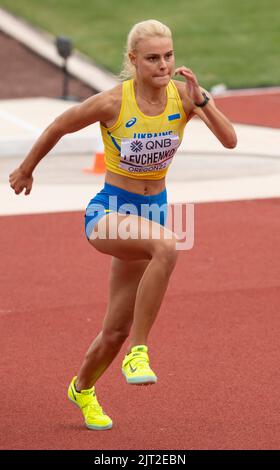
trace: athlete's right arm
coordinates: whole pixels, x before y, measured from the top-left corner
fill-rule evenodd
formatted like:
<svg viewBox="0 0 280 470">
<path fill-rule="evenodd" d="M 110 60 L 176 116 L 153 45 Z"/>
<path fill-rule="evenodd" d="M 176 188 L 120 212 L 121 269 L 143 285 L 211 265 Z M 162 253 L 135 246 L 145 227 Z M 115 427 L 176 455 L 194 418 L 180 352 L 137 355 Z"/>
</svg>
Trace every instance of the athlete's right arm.
<svg viewBox="0 0 280 470">
<path fill-rule="evenodd" d="M 31 190 L 33 181 L 32 173 L 39 162 L 57 143 L 64 135 L 75 132 L 85 127 L 98 121 L 105 122 L 113 118 L 115 113 L 115 100 L 114 98 L 116 89 L 100 93 L 89 98 L 80 104 L 74 106 L 57 117 L 43 132 L 37 140 L 24 160 L 17 169 L 12 172 L 9 176 L 10 185 L 16 194 L 20 194 L 24 188 L 26 188 L 25 195 L 29 194 Z"/>
</svg>

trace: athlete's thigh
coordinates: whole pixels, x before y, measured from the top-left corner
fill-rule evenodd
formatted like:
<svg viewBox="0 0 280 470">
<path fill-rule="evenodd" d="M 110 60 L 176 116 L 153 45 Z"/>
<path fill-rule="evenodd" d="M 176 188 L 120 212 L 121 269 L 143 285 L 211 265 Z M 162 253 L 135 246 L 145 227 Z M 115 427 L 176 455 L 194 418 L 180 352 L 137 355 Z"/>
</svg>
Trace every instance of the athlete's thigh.
<svg viewBox="0 0 280 470">
<path fill-rule="evenodd" d="M 155 222 L 136 215 L 124 215 L 116 213 L 111 213 L 104 217 L 98 222 L 91 235 L 89 242 L 100 252 L 111 255 L 124 260 L 138 260 L 143 259 L 150 260 L 158 245 L 162 240 L 176 242 L 176 238 L 175 234 L 165 227 Z"/>
<path fill-rule="evenodd" d="M 107 328 L 107 329 L 119 327 L 121 328 L 125 325 L 129 326 L 133 319 L 133 315 L 137 291 L 139 283 L 150 260 L 142 260 L 130 261 L 122 260 L 112 256 L 109 285 L 109 295 L 107 311 L 102 328 Z"/>
</svg>

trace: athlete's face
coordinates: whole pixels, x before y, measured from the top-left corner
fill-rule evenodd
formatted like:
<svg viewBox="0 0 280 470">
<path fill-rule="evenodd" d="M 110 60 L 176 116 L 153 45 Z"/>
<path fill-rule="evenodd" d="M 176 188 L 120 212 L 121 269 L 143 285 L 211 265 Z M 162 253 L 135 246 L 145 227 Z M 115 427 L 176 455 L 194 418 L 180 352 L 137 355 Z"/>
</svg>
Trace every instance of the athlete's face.
<svg viewBox="0 0 280 470">
<path fill-rule="evenodd" d="M 139 41 L 137 45 L 137 50 L 133 53 L 130 56 L 132 62 L 135 66 L 136 72 L 136 76 L 156 87 L 162 87 L 167 85 L 174 72 L 174 61 L 173 44 L 171 38 L 154 37 L 152 38 L 146 38 Z"/>
</svg>

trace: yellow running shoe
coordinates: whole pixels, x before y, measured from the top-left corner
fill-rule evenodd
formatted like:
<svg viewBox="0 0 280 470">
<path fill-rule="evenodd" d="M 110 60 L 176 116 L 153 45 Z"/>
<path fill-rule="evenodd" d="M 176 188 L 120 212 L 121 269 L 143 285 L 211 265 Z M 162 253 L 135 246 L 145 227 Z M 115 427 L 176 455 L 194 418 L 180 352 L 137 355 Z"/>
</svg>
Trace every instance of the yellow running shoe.
<svg viewBox="0 0 280 470">
<path fill-rule="evenodd" d="M 68 391 L 68 398 L 76 405 L 80 408 L 83 414 L 85 421 L 86 427 L 89 429 L 100 430 L 104 430 L 112 428 L 112 420 L 108 416 L 104 414 L 102 408 L 99 404 L 95 392 L 95 387 L 85 390 L 81 390 L 81 392 L 77 392 L 75 388 L 75 384 L 77 377 L 76 375 L 72 380 L 69 386 Z"/>
<path fill-rule="evenodd" d="M 131 352 L 126 355 L 122 363 L 122 372 L 126 379 L 126 382 L 130 384 L 152 384 L 156 382 L 157 378 L 155 374 L 150 367 L 149 364 L 148 347 L 144 345 L 139 345 L 131 348 Z"/>
</svg>

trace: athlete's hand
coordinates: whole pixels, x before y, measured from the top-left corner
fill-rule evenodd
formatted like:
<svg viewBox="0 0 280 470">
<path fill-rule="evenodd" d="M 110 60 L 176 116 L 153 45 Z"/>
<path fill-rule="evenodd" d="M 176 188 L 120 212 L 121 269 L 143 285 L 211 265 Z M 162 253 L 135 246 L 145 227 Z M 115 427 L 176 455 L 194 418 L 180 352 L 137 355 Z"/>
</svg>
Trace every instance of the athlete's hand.
<svg viewBox="0 0 280 470">
<path fill-rule="evenodd" d="M 16 194 L 20 194 L 26 187 L 25 194 L 25 195 L 29 195 L 31 191 L 33 182 L 33 178 L 32 175 L 28 175 L 20 168 L 18 168 L 12 172 L 9 176 L 10 187 L 14 190 Z"/>
<path fill-rule="evenodd" d="M 190 97 L 193 101 L 195 103 L 200 103 L 204 101 L 204 97 L 202 94 L 201 89 L 196 76 L 192 71 L 191 69 L 184 67 L 186 66 L 180 66 L 182 67 L 178 67 L 175 71 L 175 75 L 178 74 L 182 75 L 185 78 L 186 82 L 186 86 L 187 92 Z"/>
</svg>

